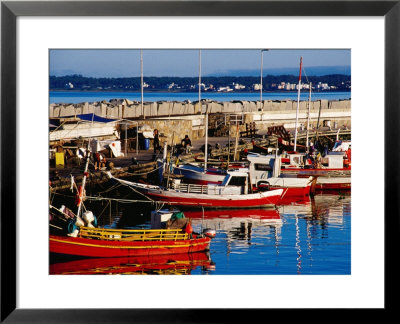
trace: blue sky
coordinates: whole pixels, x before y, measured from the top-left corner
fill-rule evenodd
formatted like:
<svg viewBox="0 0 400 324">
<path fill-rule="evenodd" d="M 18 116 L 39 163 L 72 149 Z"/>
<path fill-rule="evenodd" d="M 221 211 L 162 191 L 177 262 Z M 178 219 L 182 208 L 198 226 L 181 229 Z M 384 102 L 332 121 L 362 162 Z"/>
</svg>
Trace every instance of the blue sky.
<svg viewBox="0 0 400 324">
<path fill-rule="evenodd" d="M 132 77 L 140 75 L 140 50 L 130 50 L 126 49 L 114 50 L 77 50 L 73 49 L 65 50 L 50 50 L 50 75 L 59 76 L 73 74 L 79 74 L 90 77 Z M 338 49 L 332 50 L 286 50 L 272 49 L 263 53 L 263 67 L 264 75 L 278 70 L 287 71 L 295 71 L 299 66 L 300 57 L 302 56 L 305 70 L 320 67 L 351 67 L 351 51 Z M 244 75 L 259 74 L 261 61 L 261 49 L 234 49 L 230 50 L 202 49 L 202 75 L 234 75 L 233 73 Z M 152 50 L 143 50 L 143 68 L 145 76 L 186 76 L 193 77 L 198 76 L 199 62 L 199 50 Z"/>
</svg>

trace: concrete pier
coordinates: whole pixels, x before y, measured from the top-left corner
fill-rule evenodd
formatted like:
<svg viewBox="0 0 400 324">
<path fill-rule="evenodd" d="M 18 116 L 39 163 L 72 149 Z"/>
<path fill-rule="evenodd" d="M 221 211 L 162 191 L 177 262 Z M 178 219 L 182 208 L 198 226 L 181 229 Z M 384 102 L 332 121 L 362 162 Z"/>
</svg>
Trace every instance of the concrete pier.
<svg viewBox="0 0 400 324">
<path fill-rule="evenodd" d="M 210 115 L 219 115 L 224 117 L 219 119 L 219 125 L 234 117 L 239 120 L 238 124 L 240 132 L 245 130 L 245 124 L 255 122 L 256 126 L 260 133 L 266 131 L 268 127 L 282 125 L 287 129 L 294 128 L 296 116 L 297 101 L 288 100 L 278 101 L 267 100 L 263 101 L 240 101 L 220 102 L 202 99 L 201 110 L 198 102 L 170 102 L 166 101 L 154 102 L 145 102 L 142 107 L 141 102 L 135 102 L 125 99 L 99 102 L 74 104 L 50 104 L 49 114 L 50 118 L 67 118 L 82 114 L 94 113 L 99 116 L 112 119 L 125 119 L 136 120 L 140 126 L 145 126 L 149 129 L 157 128 L 162 135 L 163 133 L 169 143 L 178 143 L 187 133 L 193 140 L 204 137 L 205 127 L 204 123 L 206 110 Z M 311 102 L 310 113 L 310 128 L 315 127 L 318 120 L 320 126 L 328 124 L 341 128 L 351 128 L 351 100 L 316 100 Z M 305 127 L 307 123 L 308 101 L 301 101 L 299 107 L 299 128 Z M 209 128 L 217 127 L 217 119 L 209 118 Z M 236 125 L 231 125 L 232 135 L 236 130 Z"/>
</svg>

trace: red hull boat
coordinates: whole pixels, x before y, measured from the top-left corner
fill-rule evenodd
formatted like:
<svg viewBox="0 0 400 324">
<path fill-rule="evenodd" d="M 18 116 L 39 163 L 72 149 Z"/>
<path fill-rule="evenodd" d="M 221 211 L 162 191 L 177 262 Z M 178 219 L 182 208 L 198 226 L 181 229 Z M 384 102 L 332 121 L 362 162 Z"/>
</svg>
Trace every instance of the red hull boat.
<svg viewBox="0 0 400 324">
<path fill-rule="evenodd" d="M 54 253 L 90 257 L 108 257 L 141 256 L 187 253 L 197 252 L 209 250 L 210 238 L 194 234 L 190 238 L 187 233 L 181 230 L 118 230 L 91 228 L 80 227 L 80 237 L 60 236 L 50 235 L 50 252 Z"/>
<path fill-rule="evenodd" d="M 159 186 L 137 183 L 115 178 L 109 173 L 109 177 L 128 187 L 137 192 L 138 191 L 150 199 L 159 202 L 165 202 L 171 205 L 181 206 L 212 208 L 243 208 L 275 206 L 280 199 L 283 193 L 283 189 L 270 190 L 262 192 L 252 193 L 248 193 L 248 173 L 236 172 L 228 173 L 224 181 L 221 185 L 210 185 L 204 186 L 198 185 L 182 184 L 174 185 L 172 188 L 166 189 Z M 235 183 L 235 185 L 230 185 L 230 183 Z"/>
</svg>

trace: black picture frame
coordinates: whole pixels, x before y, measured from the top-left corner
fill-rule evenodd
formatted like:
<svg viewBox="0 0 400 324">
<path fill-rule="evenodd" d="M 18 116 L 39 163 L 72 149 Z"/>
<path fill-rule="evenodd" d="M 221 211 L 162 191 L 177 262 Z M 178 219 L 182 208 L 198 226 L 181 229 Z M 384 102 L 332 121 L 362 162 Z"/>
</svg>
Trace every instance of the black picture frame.
<svg viewBox="0 0 400 324">
<path fill-rule="evenodd" d="M 119 323 L 172 322 L 176 323 L 207 322 L 235 322 L 243 314 L 248 315 L 246 310 L 214 309 L 211 314 L 200 309 L 119 309 L 30 309 L 16 309 L 16 274 L 16 160 L 16 133 L 17 129 L 16 118 L 16 19 L 20 16 L 383 16 L 385 20 L 385 109 L 384 113 L 385 127 L 385 152 L 384 156 L 385 178 L 385 198 L 384 202 L 385 224 L 385 310 L 391 310 L 396 307 L 394 295 L 398 282 L 397 268 L 389 263 L 399 255 L 397 251 L 390 252 L 397 245 L 392 241 L 399 236 L 399 218 L 398 214 L 400 199 L 398 186 L 399 182 L 399 155 L 400 68 L 399 64 L 400 52 L 400 1 L 262 1 L 187 1 L 99 1 L 1 1 L 1 8 L 1 322 L 10 323 L 64 323 L 115 322 Z M 253 309 L 251 315 L 253 319 L 266 314 L 264 309 Z M 376 152 L 378 161 L 376 167 L 383 167 L 381 151 Z"/>
</svg>

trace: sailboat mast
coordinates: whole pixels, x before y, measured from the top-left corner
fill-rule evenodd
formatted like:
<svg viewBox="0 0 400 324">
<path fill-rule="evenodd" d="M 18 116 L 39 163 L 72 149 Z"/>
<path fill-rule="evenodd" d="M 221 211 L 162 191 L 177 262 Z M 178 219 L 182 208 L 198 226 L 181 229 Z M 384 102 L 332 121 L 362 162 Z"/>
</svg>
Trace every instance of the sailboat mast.
<svg viewBox="0 0 400 324">
<path fill-rule="evenodd" d="M 86 182 L 88 174 L 91 150 L 91 142 L 92 136 L 90 136 L 88 141 L 86 153 L 86 159 L 84 171 L 83 176 L 82 183 L 79 189 L 78 196 L 78 206 L 77 217 L 80 217 L 80 213 L 81 213 L 84 195 Z M 92 121 L 91 122 L 92 126 L 90 129 L 90 133 L 93 128 L 95 111 L 93 109 L 92 117 Z"/>
<path fill-rule="evenodd" d="M 307 124 L 306 142 L 306 150 L 308 154 L 309 152 L 309 128 L 310 114 L 311 100 L 312 84 L 310 81 L 309 87 L 310 85 L 309 100 L 308 107 Z"/>
<path fill-rule="evenodd" d="M 298 115 L 300 99 L 301 81 L 302 63 L 302 56 L 300 59 L 300 69 L 299 74 L 298 91 L 298 95 L 297 104 L 296 115 L 295 132 L 294 147 L 294 151 L 296 151 L 297 143 L 297 135 L 298 129 L 297 131 L 298 123 Z"/>
<path fill-rule="evenodd" d="M 88 175 L 88 171 L 90 156 L 90 141 L 89 139 L 88 147 L 86 151 L 86 161 L 85 165 L 84 174 L 82 181 L 82 183 L 79 189 L 78 196 L 79 196 L 78 205 L 77 217 L 80 217 L 81 212 L 82 208 L 84 192 L 86 183 L 86 180 Z"/>
<path fill-rule="evenodd" d="M 198 97 L 200 113 L 202 114 L 201 99 L 201 49 L 199 49 L 199 72 L 198 89 Z"/>
<path fill-rule="evenodd" d="M 206 109 L 205 116 L 205 147 L 204 156 L 205 154 L 204 172 L 206 172 L 207 168 L 208 145 L 208 112 Z M 202 114 L 201 95 L 201 49 L 199 49 L 199 81 L 198 85 L 199 89 L 199 103 L 200 113 Z"/>
<path fill-rule="evenodd" d="M 140 60 L 141 78 L 141 108 L 143 115 L 143 119 L 145 119 L 145 115 L 143 103 L 144 99 L 143 88 L 143 53 L 141 48 L 140 53 Z"/>
<path fill-rule="evenodd" d="M 261 50 L 261 59 L 260 76 L 260 103 L 263 108 L 262 101 L 262 97 L 263 81 L 263 50 Z"/>
</svg>

